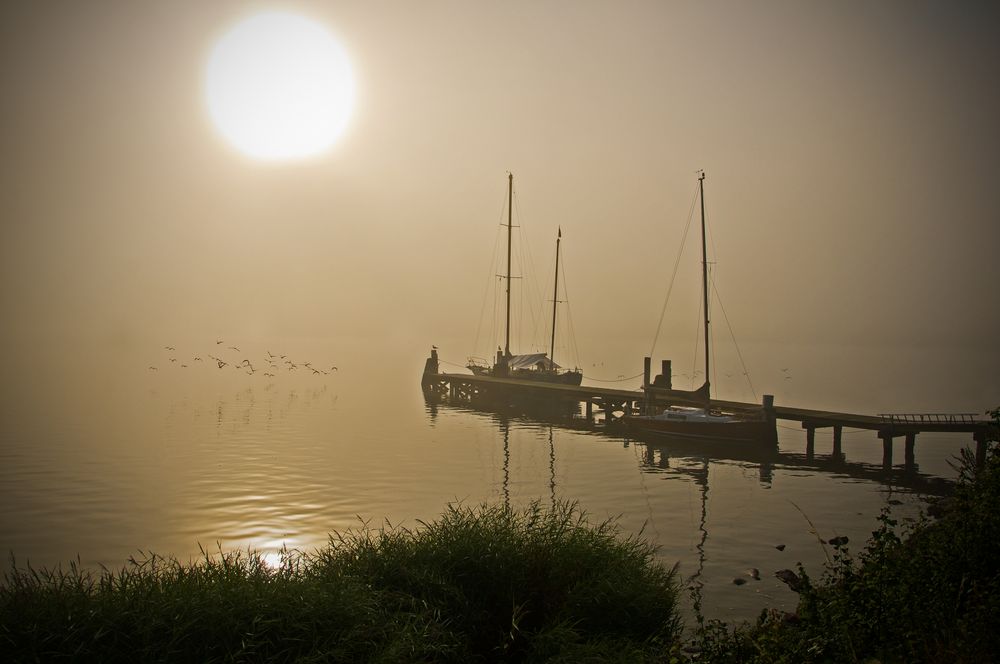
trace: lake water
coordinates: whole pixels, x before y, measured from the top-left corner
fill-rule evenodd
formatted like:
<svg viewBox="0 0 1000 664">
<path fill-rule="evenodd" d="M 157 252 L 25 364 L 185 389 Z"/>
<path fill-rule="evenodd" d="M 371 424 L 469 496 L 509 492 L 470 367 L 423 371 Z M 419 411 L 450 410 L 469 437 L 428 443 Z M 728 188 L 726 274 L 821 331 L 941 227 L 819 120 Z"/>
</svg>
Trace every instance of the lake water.
<svg viewBox="0 0 1000 664">
<path fill-rule="evenodd" d="M 253 548 L 275 558 L 281 547 L 311 550 L 326 543 L 329 533 L 367 524 L 412 526 L 437 517 L 449 503 L 576 501 L 597 521 L 615 517 L 624 533 L 641 533 L 657 544 L 664 563 L 679 563 L 681 577 L 702 583 L 706 613 L 713 618 L 752 619 L 763 607 L 794 608 L 797 599 L 772 573 L 800 561 L 817 574 L 826 556 L 818 540 L 847 534 L 855 551 L 875 527 L 878 512 L 890 503 L 899 516 L 913 516 L 954 472 L 948 463 L 970 437 L 922 435 L 917 439 L 918 474 L 881 473 L 881 443 L 872 432 L 844 432 L 845 464 L 830 464 L 831 433 L 818 432 L 815 460 L 804 459 L 805 434 L 795 427 L 779 427 L 779 450 L 769 456 L 740 446 L 665 443 L 648 445 L 599 428 L 426 402 L 418 384 L 423 358 L 410 352 L 379 361 L 371 357 L 338 358 L 339 370 L 317 375 L 303 369 L 264 377 L 265 351 L 254 354 L 257 374 L 219 369 L 207 357 L 168 362 L 172 351 L 154 351 L 110 367 L 97 379 L 77 369 L 60 382 L 51 377 L 4 400 L 0 446 L 0 548 L 22 562 L 50 566 L 79 557 L 84 567 L 117 567 L 140 550 L 187 559 L 209 551 Z M 749 568 L 760 569 L 760 581 L 746 575 Z M 904 460 L 900 440 L 894 459 Z"/>
</svg>

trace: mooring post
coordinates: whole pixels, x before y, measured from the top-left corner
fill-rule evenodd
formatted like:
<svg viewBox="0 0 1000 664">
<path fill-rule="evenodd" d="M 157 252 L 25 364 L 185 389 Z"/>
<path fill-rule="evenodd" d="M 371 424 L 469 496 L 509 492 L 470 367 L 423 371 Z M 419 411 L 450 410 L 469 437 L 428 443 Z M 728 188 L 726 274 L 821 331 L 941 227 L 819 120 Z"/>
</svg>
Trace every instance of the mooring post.
<svg viewBox="0 0 1000 664">
<path fill-rule="evenodd" d="M 649 389 L 651 382 L 651 357 L 644 357 L 644 373 L 643 382 L 644 398 L 642 410 L 642 414 L 651 414 L 653 410 L 652 395 Z"/>
<path fill-rule="evenodd" d="M 878 436 L 882 439 L 883 445 L 883 470 L 890 470 L 892 466 L 892 453 L 893 455 L 892 447 L 893 437 L 891 433 L 887 432 L 879 432 Z"/>
<path fill-rule="evenodd" d="M 806 457 L 808 460 L 812 460 L 814 456 L 815 446 L 815 427 L 811 426 L 806 426 L 807 434 Z"/>
<path fill-rule="evenodd" d="M 592 399 L 588 397 L 585 403 L 585 416 L 588 422 L 593 422 L 593 404 Z"/>
<path fill-rule="evenodd" d="M 915 456 L 914 452 L 916 433 L 907 433 L 905 439 L 905 444 L 904 461 L 906 470 L 912 470 L 915 465 Z"/>
<path fill-rule="evenodd" d="M 836 459 L 840 460 L 843 456 L 842 451 L 842 425 L 833 425 L 833 454 Z"/>
<path fill-rule="evenodd" d="M 777 435 L 776 414 L 774 408 L 774 395 L 764 394 L 762 400 L 762 409 L 764 418 L 767 425 L 767 435 L 771 439 L 767 442 L 777 445 Z"/>
<path fill-rule="evenodd" d="M 661 365 L 661 375 L 664 384 L 661 386 L 667 389 L 672 389 L 672 375 L 671 360 L 662 360 Z"/>
</svg>

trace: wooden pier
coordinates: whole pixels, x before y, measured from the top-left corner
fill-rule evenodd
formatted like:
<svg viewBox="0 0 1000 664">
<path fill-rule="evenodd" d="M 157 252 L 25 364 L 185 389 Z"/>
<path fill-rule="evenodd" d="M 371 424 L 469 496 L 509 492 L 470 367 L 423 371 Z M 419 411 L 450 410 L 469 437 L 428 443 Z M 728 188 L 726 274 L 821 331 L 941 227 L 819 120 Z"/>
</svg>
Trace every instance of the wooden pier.
<svg viewBox="0 0 1000 664">
<path fill-rule="evenodd" d="M 490 403 L 508 402 L 562 404 L 577 408 L 582 404 L 585 418 L 592 422 L 599 413 L 605 424 L 613 424 L 625 416 L 656 413 L 669 406 L 705 406 L 704 402 L 692 398 L 692 393 L 671 389 L 669 361 L 663 361 L 661 374 L 650 381 L 650 360 L 646 357 L 643 387 L 635 391 L 582 385 L 578 386 L 531 380 L 439 372 L 437 353 L 433 351 L 427 360 L 421 382 L 423 389 L 458 401 Z M 772 395 L 764 395 L 761 404 L 710 399 L 710 407 L 724 412 L 757 414 L 775 423 L 779 420 L 798 422 L 806 432 L 806 457 L 811 458 L 815 452 L 815 433 L 817 429 L 830 428 L 833 433 L 833 457 L 842 457 L 842 435 L 845 428 L 875 431 L 883 446 L 883 468 L 892 467 L 893 439 L 905 438 L 904 461 L 907 468 L 915 464 L 915 443 L 918 434 L 928 432 L 971 433 L 976 446 L 977 463 L 985 460 L 988 442 L 998 440 L 997 427 L 992 420 L 981 419 L 971 414 L 897 414 L 865 415 L 799 408 L 775 404 Z"/>
</svg>

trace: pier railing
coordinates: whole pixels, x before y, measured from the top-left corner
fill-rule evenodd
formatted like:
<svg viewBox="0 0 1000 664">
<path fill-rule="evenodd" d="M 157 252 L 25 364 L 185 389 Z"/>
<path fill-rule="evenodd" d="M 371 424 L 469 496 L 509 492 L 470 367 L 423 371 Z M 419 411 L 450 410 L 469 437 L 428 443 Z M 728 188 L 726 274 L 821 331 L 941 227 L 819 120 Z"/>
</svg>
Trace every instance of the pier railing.
<svg viewBox="0 0 1000 664">
<path fill-rule="evenodd" d="M 975 414 L 965 413 L 919 413 L 913 414 L 911 413 L 878 414 L 883 421 L 894 424 L 973 424 L 979 420 Z"/>
</svg>

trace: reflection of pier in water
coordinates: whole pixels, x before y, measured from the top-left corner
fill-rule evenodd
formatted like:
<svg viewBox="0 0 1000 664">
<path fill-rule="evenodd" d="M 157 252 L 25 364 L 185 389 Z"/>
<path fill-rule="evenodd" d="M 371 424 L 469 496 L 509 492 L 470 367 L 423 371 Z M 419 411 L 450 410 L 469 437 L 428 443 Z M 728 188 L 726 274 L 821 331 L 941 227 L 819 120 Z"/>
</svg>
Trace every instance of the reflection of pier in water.
<svg viewBox="0 0 1000 664">
<path fill-rule="evenodd" d="M 625 436 L 623 431 L 617 428 L 597 425 L 575 415 L 572 410 L 564 407 L 548 408 L 537 403 L 509 404 L 475 407 L 466 401 L 450 402 L 439 394 L 425 393 L 426 410 L 433 421 L 437 419 L 440 409 L 469 413 L 492 420 L 504 435 L 506 467 L 511 421 L 519 421 L 549 427 L 550 454 L 554 455 L 551 438 L 553 427 L 583 432 L 617 442 L 626 447 L 633 445 L 642 450 L 641 465 L 647 471 L 691 472 L 676 465 L 672 461 L 710 460 L 729 461 L 757 466 L 759 482 L 771 485 L 775 469 L 807 469 L 874 483 L 927 495 L 944 495 L 950 492 L 953 484 L 950 480 L 922 473 L 916 463 L 901 466 L 888 466 L 847 460 L 844 454 L 818 455 L 814 453 L 793 453 L 779 451 L 776 446 L 756 446 L 726 441 L 697 441 L 659 436 L 637 438 Z M 554 473 L 551 480 L 554 496 Z M 509 477 L 505 475 L 505 492 Z"/>
</svg>

